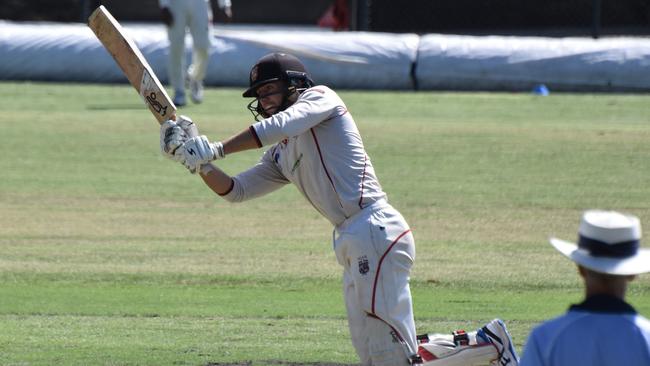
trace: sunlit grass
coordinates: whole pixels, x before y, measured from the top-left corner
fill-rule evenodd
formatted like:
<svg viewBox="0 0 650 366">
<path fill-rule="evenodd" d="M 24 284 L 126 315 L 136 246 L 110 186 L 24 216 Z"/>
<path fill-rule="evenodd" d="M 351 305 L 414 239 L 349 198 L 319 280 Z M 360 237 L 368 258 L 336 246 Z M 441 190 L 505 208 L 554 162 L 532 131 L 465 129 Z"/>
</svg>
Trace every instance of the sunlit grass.
<svg viewBox="0 0 650 366">
<path fill-rule="evenodd" d="M 233 206 L 211 193 L 199 179 L 159 154 L 157 124 L 131 87 L 63 84 L 0 83 L 0 95 L 4 102 L 0 172 L 0 363 L 39 365 L 159 365 L 282 360 L 288 362 L 357 362 L 349 341 L 340 289 L 341 271 L 331 250 L 331 225 L 316 213 L 292 186 L 255 201 Z M 588 208 L 620 209 L 650 220 L 650 143 L 650 119 L 647 96 L 553 94 L 548 97 L 505 93 L 345 92 L 340 93 L 358 124 L 374 166 L 391 203 L 406 217 L 416 238 L 417 256 L 411 279 L 418 331 L 444 332 L 463 327 L 471 329 L 497 316 L 506 320 L 520 350 L 532 325 L 558 314 L 583 295 L 575 267 L 547 244 L 548 235 L 573 240 L 581 211 Z M 252 123 L 239 89 L 207 89 L 205 104 L 182 108 L 212 140 L 226 138 Z M 650 314 L 650 280 L 642 275 L 630 287 L 630 301 L 641 313 Z M 257 162 L 262 150 L 233 155 L 218 164 L 233 175 Z"/>
</svg>

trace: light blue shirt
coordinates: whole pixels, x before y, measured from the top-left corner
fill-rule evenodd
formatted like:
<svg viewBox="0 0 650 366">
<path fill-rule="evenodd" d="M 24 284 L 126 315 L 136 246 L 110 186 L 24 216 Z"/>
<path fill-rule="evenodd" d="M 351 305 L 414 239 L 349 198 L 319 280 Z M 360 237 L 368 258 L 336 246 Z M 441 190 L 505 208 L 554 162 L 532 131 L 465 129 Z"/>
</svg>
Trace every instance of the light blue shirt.
<svg viewBox="0 0 650 366">
<path fill-rule="evenodd" d="M 581 304 L 573 305 L 565 315 L 545 322 L 533 329 L 527 341 L 520 366 L 573 366 L 577 365 L 594 366 L 650 366 L 650 321 L 637 313 L 630 305 L 615 297 L 599 295 L 591 297 Z"/>
</svg>

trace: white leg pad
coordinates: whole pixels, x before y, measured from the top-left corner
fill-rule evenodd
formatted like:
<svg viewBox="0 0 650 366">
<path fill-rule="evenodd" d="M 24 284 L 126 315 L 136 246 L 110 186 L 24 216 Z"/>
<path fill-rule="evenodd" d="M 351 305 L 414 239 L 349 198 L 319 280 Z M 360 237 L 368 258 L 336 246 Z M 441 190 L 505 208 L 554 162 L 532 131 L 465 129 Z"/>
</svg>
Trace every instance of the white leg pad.
<svg viewBox="0 0 650 366">
<path fill-rule="evenodd" d="M 485 366 L 490 365 L 499 357 L 496 348 L 490 343 L 470 345 L 455 345 L 452 336 L 442 335 L 431 335 L 429 342 L 420 344 L 418 352 L 423 361 L 422 366 Z"/>
</svg>

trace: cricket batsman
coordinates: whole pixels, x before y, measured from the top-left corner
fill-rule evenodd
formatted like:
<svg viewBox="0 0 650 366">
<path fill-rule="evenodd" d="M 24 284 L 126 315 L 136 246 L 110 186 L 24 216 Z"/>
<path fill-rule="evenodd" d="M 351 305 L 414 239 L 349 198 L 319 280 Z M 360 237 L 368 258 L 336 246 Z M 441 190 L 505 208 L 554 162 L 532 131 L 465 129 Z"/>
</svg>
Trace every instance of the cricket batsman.
<svg viewBox="0 0 650 366">
<path fill-rule="evenodd" d="M 363 366 L 398 366 L 416 364 L 469 365 L 477 359 L 463 359 L 466 349 L 483 351 L 483 365 L 497 360 L 503 365 L 516 365 L 517 360 L 504 324 L 496 320 L 466 338 L 416 337 L 409 281 L 409 274 L 415 258 L 415 244 L 412 232 L 402 215 L 388 203 L 386 194 L 382 189 L 353 118 L 344 103 L 334 91 L 324 85 L 315 85 L 302 63 L 294 56 L 283 53 L 272 53 L 261 58 L 251 69 L 248 89 L 243 93 L 244 97 L 254 99 L 247 105 L 257 121 L 236 135 L 222 141 L 211 141 L 204 135 L 200 135 L 190 119 L 182 116 L 176 121 L 167 121 L 161 127 L 161 150 L 164 155 L 183 164 L 191 173 L 198 173 L 210 189 L 229 202 L 240 202 L 262 196 L 292 183 L 311 205 L 334 226 L 333 245 L 337 260 L 343 268 L 343 291 L 352 342 Z M 237 152 L 266 147 L 266 150 L 256 165 L 232 178 L 211 162 Z M 426 346 L 428 350 L 424 358 L 417 353 Z"/>
</svg>

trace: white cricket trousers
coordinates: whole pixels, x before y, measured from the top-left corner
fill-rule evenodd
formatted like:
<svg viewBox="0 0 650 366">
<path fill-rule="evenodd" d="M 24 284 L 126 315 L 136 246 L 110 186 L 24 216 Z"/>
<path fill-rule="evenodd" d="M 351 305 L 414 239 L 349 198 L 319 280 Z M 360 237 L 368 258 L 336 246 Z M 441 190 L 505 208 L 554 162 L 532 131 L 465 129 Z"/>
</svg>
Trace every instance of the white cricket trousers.
<svg viewBox="0 0 650 366">
<path fill-rule="evenodd" d="M 381 200 L 364 209 L 335 228 L 334 248 L 338 262 L 344 267 L 343 290 L 345 299 L 352 342 L 363 366 L 394 366 L 409 365 L 408 358 L 417 353 L 415 328 L 409 282 L 410 271 L 415 257 L 415 246 L 413 237 L 407 224 L 402 215 L 385 201 Z"/>
<path fill-rule="evenodd" d="M 212 12 L 209 0 L 170 0 L 170 10 L 174 18 L 172 26 L 168 28 L 168 37 L 170 42 L 168 72 L 170 82 L 175 92 L 184 94 L 185 74 L 185 45 L 186 29 L 189 28 L 193 44 L 192 63 L 188 70 L 191 78 L 202 81 L 206 74 L 209 55 Z"/>
</svg>

